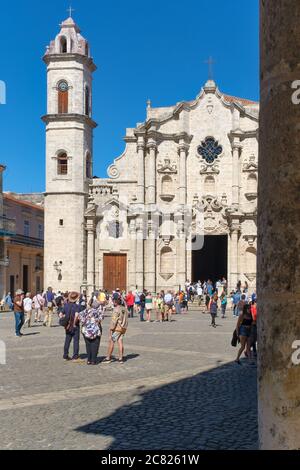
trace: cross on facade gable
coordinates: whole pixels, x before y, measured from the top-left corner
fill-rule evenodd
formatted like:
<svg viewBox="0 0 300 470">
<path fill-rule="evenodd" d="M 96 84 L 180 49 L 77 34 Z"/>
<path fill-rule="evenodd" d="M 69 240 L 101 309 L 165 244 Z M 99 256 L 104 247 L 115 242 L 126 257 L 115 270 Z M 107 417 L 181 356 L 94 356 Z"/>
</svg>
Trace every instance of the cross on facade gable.
<svg viewBox="0 0 300 470">
<path fill-rule="evenodd" d="M 69 11 L 69 16 L 72 17 L 72 13 L 75 11 L 72 7 L 71 5 L 67 10 L 68 13 Z"/>
<path fill-rule="evenodd" d="M 213 80 L 213 64 L 215 64 L 215 62 L 211 56 L 210 56 L 208 60 L 204 62 L 207 64 L 208 64 L 208 78 L 209 80 Z"/>
</svg>

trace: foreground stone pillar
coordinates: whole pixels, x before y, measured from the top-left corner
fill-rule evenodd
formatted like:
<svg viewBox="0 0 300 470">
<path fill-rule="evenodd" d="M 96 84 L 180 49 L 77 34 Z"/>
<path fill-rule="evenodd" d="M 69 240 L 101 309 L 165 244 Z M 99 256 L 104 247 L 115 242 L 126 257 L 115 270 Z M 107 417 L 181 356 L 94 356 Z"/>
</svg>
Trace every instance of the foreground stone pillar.
<svg viewBox="0 0 300 470">
<path fill-rule="evenodd" d="M 300 78 L 300 0 L 263 0 L 261 4 L 261 97 L 259 175 L 258 240 L 259 360 L 259 423 L 260 443 L 261 449 L 300 449 L 300 367 L 292 359 L 292 344 L 300 338 L 300 208 L 300 105 L 292 103 L 292 83 Z"/>
</svg>

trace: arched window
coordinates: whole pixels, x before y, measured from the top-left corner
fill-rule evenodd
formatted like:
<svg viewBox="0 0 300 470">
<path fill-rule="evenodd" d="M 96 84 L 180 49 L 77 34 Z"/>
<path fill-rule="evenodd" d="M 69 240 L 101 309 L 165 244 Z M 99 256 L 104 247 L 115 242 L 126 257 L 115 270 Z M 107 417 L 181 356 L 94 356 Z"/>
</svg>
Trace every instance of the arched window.
<svg viewBox="0 0 300 470">
<path fill-rule="evenodd" d="M 90 116 L 90 94 L 89 89 L 86 85 L 85 92 L 85 114 L 86 116 Z"/>
<path fill-rule="evenodd" d="M 164 175 L 162 179 L 162 186 L 161 191 L 163 195 L 169 195 L 173 194 L 173 181 L 171 176 L 167 175 Z"/>
<path fill-rule="evenodd" d="M 215 178 L 212 176 L 208 176 L 205 178 L 204 185 L 204 190 L 205 194 L 214 194 L 215 192 Z"/>
<path fill-rule="evenodd" d="M 88 178 L 92 178 L 92 164 L 91 157 L 89 153 L 87 153 L 86 158 L 86 177 Z"/>
<path fill-rule="evenodd" d="M 68 158 L 66 153 L 60 153 L 57 159 L 57 174 L 60 175 L 67 175 L 68 173 Z"/>
<path fill-rule="evenodd" d="M 60 52 L 63 53 L 67 53 L 67 40 L 63 35 L 60 40 Z"/>
<path fill-rule="evenodd" d="M 247 191 L 250 193 L 256 193 L 257 191 L 257 179 L 256 174 L 252 173 L 248 176 L 247 183 Z"/>
<path fill-rule="evenodd" d="M 88 43 L 86 43 L 85 48 L 85 55 L 88 56 L 89 56 L 89 47 Z"/>
<path fill-rule="evenodd" d="M 64 114 L 68 113 L 68 89 L 69 91 L 68 83 L 63 80 L 59 82 L 58 87 L 58 114 Z"/>
</svg>

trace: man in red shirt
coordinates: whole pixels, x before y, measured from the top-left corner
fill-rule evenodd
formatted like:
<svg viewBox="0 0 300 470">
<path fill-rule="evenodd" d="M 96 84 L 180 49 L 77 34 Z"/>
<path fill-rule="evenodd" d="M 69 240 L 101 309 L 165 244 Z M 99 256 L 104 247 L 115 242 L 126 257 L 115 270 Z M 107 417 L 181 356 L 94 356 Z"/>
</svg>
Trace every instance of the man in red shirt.
<svg viewBox="0 0 300 470">
<path fill-rule="evenodd" d="M 125 298 L 126 306 L 127 306 L 128 314 L 129 318 L 133 318 L 133 313 L 135 300 L 135 296 L 133 295 L 132 291 L 129 291 Z"/>
</svg>

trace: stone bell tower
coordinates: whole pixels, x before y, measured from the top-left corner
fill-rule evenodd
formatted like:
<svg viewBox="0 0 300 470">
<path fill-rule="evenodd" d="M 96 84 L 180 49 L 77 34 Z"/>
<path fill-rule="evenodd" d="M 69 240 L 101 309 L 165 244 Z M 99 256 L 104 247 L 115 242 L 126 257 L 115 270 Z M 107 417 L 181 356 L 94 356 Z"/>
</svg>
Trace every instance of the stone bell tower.
<svg viewBox="0 0 300 470">
<path fill-rule="evenodd" d="M 89 43 L 81 36 L 80 31 L 73 19 L 70 17 L 62 23 L 60 32 L 50 44 L 43 59 L 47 66 L 47 114 L 42 118 L 46 125 L 46 178 L 45 211 L 45 287 L 51 286 L 55 291 L 80 290 L 86 278 L 86 261 L 85 257 L 86 237 L 84 221 L 84 215 L 87 204 L 89 183 L 92 177 L 93 155 L 93 130 L 97 125 L 92 119 L 92 73 L 97 69 L 90 55 Z"/>
</svg>

